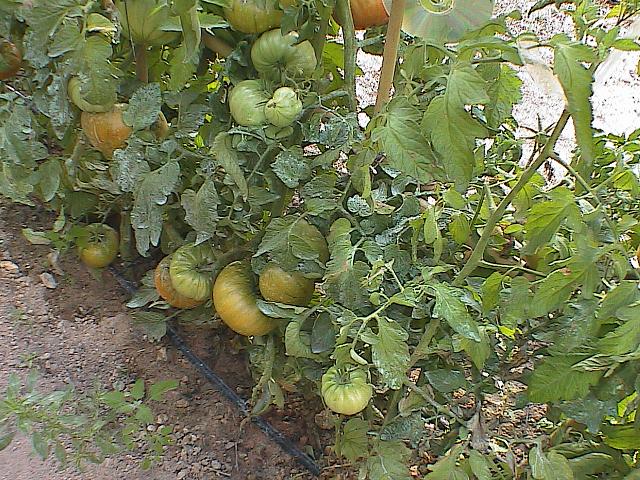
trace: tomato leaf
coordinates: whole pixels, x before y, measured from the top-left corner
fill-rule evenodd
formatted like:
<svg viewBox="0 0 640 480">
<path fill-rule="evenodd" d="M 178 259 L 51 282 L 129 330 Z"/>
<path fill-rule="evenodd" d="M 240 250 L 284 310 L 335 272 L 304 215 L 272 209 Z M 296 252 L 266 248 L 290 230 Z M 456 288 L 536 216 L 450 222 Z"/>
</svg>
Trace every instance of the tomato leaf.
<svg viewBox="0 0 640 480">
<path fill-rule="evenodd" d="M 81 92 L 84 99 L 93 104 L 100 105 L 106 105 L 113 104 L 117 97 L 116 92 L 118 85 L 118 78 L 121 73 L 110 61 L 113 51 L 109 42 L 99 34 L 88 38 L 82 42 L 81 47 L 74 50 L 73 61 L 81 83 Z"/>
<path fill-rule="evenodd" d="M 403 442 L 397 440 L 395 441 L 377 441 L 374 447 L 374 454 L 368 457 L 366 466 L 370 480 L 411 480 L 406 463 L 410 453 L 409 449 L 405 446 Z"/>
<path fill-rule="evenodd" d="M 458 456 L 460 453 L 460 447 L 455 447 L 449 454 L 442 458 L 434 465 L 430 467 L 431 471 L 425 478 L 425 480 L 469 480 L 467 473 L 459 467 L 457 465 Z"/>
<path fill-rule="evenodd" d="M 150 172 L 150 167 L 145 158 L 145 152 L 144 141 L 134 136 L 129 139 L 128 144 L 125 149 L 118 149 L 114 151 L 113 160 L 110 165 L 111 175 L 113 179 L 123 192 L 133 192 L 137 186 L 141 178 Z"/>
<path fill-rule="evenodd" d="M 492 128 L 497 128 L 511 116 L 513 107 L 516 104 L 520 101 L 522 97 L 521 90 L 522 82 L 514 69 L 507 65 L 500 65 L 498 74 L 493 82 L 488 89 L 488 93 L 490 100 L 487 104 L 485 110 L 487 122 Z"/>
<path fill-rule="evenodd" d="M 386 153 L 388 165 L 422 183 L 426 183 L 437 177 L 440 169 L 437 165 L 437 161 L 426 139 L 420 130 L 419 124 L 420 120 L 420 111 L 408 102 L 407 98 L 397 97 L 388 104 L 386 111 L 383 115 L 383 125 L 375 127 L 371 135 L 373 141 L 379 143 L 381 150 Z"/>
<path fill-rule="evenodd" d="M 184 43 L 172 51 L 169 62 L 169 74 L 168 89 L 172 91 L 178 91 L 182 89 L 192 77 L 196 71 L 197 67 L 197 64 L 187 61 L 190 55 Z"/>
<path fill-rule="evenodd" d="M 373 362 L 381 376 L 383 381 L 386 386 L 392 389 L 398 389 L 402 387 L 409 365 L 409 349 L 407 344 L 408 334 L 398 323 L 390 319 L 383 317 L 377 318 L 378 330 L 376 337 L 377 341 L 371 346 Z"/>
<path fill-rule="evenodd" d="M 429 105 L 422 121 L 422 128 L 428 134 L 435 149 L 444 160 L 443 167 L 449 180 L 455 183 L 457 189 L 462 190 L 467 186 L 472 177 L 475 163 L 473 152 L 477 138 L 484 138 L 487 134 L 487 130 L 464 109 L 468 105 L 489 103 L 490 99 L 487 93 L 487 86 L 485 81 L 469 63 L 460 62 L 453 67 L 448 77 L 446 90 L 444 95 L 434 98 Z"/>
<path fill-rule="evenodd" d="M 125 123 L 134 129 L 134 131 L 144 129 L 149 127 L 156 121 L 161 110 L 162 100 L 159 83 L 151 83 L 142 86 L 136 90 L 130 98 L 128 108 L 122 113 L 122 118 Z"/>
<path fill-rule="evenodd" d="M 436 302 L 433 311 L 434 315 L 439 318 L 443 319 L 458 333 L 463 337 L 476 342 L 481 342 L 481 338 L 477 323 L 471 317 L 461 299 L 462 291 L 456 288 L 445 284 L 435 283 L 430 285 L 434 289 Z"/>
<path fill-rule="evenodd" d="M 163 223 L 162 218 L 163 205 L 167 202 L 167 197 L 175 190 L 180 178 L 180 165 L 175 161 L 170 161 L 161 167 L 149 173 L 143 175 L 135 191 L 135 198 L 131 216 L 131 223 L 135 232 L 136 246 L 141 255 L 146 255 L 151 245 L 157 246 L 159 241 Z"/>
<path fill-rule="evenodd" d="M 558 453 L 554 452 L 550 452 L 545 455 L 542 451 L 539 446 L 534 446 L 529 453 L 529 462 L 531 466 L 533 478 L 537 480 L 573 480 L 574 476 L 569 463 L 565 457 Z"/>
<path fill-rule="evenodd" d="M 248 185 L 240 165 L 240 157 L 232 145 L 232 138 L 230 134 L 223 132 L 216 136 L 210 151 L 218 163 L 230 177 L 238 187 L 242 196 L 246 201 L 248 194 Z"/>
<path fill-rule="evenodd" d="M 296 188 L 303 181 L 308 179 L 311 174 L 311 170 L 307 162 L 307 159 L 303 156 L 302 151 L 299 147 L 293 147 L 278 154 L 271 166 L 274 172 L 287 187 L 292 188 Z"/>
<path fill-rule="evenodd" d="M 584 355 L 574 354 L 563 355 L 559 354 L 547 357 L 535 368 L 528 382 L 528 398 L 534 402 L 549 402 L 561 400 L 572 400 L 586 396 L 591 386 L 601 378 L 602 372 L 589 372 L 574 370 L 572 367 L 586 357 Z"/>
<path fill-rule="evenodd" d="M 148 392 L 148 396 L 149 400 L 156 401 L 161 401 L 165 393 L 177 389 L 179 385 L 179 381 L 171 379 L 173 380 L 162 380 L 154 383 L 149 387 Z"/>
<path fill-rule="evenodd" d="M 312 352 L 311 346 L 311 335 L 307 332 L 301 330 L 301 322 L 294 320 L 287 324 L 284 338 L 286 355 L 301 358 L 315 359 L 318 356 Z"/>
<path fill-rule="evenodd" d="M 365 457 L 368 453 L 368 439 L 367 435 L 369 427 L 369 423 L 362 419 L 358 418 L 352 418 L 345 423 L 339 440 L 340 452 L 344 457 L 353 462 L 359 458 Z"/>
<path fill-rule="evenodd" d="M 492 476 L 491 472 L 490 467 L 491 462 L 482 454 L 476 450 L 471 450 L 469 456 L 469 464 L 473 473 L 478 480 L 492 480 Z"/>
<path fill-rule="evenodd" d="M 574 122 L 576 137 L 581 153 L 581 159 L 589 168 L 594 160 L 593 130 L 591 126 L 593 119 L 591 102 L 593 77 L 589 70 L 584 66 L 584 62 L 591 63 L 597 61 L 597 55 L 591 47 L 571 40 L 565 34 L 553 36 L 551 43 L 554 47 L 554 70 L 562 86 L 568 101 L 568 109 Z"/>
<path fill-rule="evenodd" d="M 215 236 L 218 222 L 218 213 L 217 208 L 220 201 L 214 182 L 208 178 L 196 192 L 190 189 L 185 190 L 182 194 L 181 199 L 181 203 L 185 211 L 185 220 L 197 233 L 196 243 L 200 243 Z"/>
<path fill-rule="evenodd" d="M 459 335 L 454 335 L 453 340 L 454 350 L 459 351 L 464 350 L 469 356 L 478 370 L 482 370 L 486 361 L 490 356 L 493 350 L 489 337 L 484 327 L 479 327 L 480 337 L 480 342 L 475 341 Z"/>
</svg>

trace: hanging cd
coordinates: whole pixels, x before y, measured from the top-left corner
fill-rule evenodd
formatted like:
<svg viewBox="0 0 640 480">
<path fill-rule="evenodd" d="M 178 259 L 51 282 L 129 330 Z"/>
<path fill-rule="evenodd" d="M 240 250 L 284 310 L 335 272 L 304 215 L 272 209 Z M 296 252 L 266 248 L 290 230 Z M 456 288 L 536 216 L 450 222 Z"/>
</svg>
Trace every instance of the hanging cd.
<svg viewBox="0 0 640 480">
<path fill-rule="evenodd" d="M 406 4 L 402 29 L 407 34 L 436 42 L 452 42 L 458 40 L 467 32 L 481 26 L 491 18 L 494 4 L 493 0 L 406 0 Z M 384 4 L 387 11 L 391 11 L 392 0 L 384 0 Z"/>
</svg>

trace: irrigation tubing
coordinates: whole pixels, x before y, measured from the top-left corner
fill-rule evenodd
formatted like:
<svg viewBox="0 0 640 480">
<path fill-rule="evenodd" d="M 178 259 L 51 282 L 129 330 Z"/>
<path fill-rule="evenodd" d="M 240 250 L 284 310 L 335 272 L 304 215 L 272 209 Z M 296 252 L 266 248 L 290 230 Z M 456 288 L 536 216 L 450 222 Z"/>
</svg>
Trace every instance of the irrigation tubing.
<svg viewBox="0 0 640 480">
<path fill-rule="evenodd" d="M 315 476 L 319 476 L 320 468 L 309 455 L 303 452 L 278 430 L 262 417 L 251 415 L 247 402 L 243 399 L 231 388 L 193 352 L 171 324 L 167 324 L 167 335 L 174 345 L 189 361 L 214 387 L 220 393 L 238 409 L 243 416 L 247 417 L 272 440 L 304 467 Z M 133 295 L 137 290 L 135 284 L 122 276 L 117 269 L 111 266 L 109 270 L 124 290 Z"/>
</svg>

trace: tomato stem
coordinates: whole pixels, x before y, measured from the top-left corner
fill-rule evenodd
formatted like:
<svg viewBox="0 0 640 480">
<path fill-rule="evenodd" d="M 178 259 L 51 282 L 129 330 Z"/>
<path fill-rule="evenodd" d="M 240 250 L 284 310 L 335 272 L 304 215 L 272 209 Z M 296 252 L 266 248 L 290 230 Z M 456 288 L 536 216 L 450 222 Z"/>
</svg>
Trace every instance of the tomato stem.
<svg viewBox="0 0 640 480">
<path fill-rule="evenodd" d="M 135 66 L 136 70 L 136 75 L 139 80 L 144 83 L 148 83 L 149 78 L 148 73 L 147 50 L 146 45 L 142 44 L 136 43 L 134 47 Z"/>
<path fill-rule="evenodd" d="M 233 47 L 228 44 L 219 38 L 204 30 L 202 30 L 202 41 L 205 46 L 210 50 L 215 53 L 222 58 L 228 57 L 233 51 Z"/>
<path fill-rule="evenodd" d="M 374 113 L 379 113 L 384 106 L 389 102 L 397 60 L 398 47 L 400 38 L 400 33 L 404 15 L 405 0 L 394 0 L 392 5 L 383 54 L 383 59 L 382 68 L 375 106 Z"/>
<path fill-rule="evenodd" d="M 355 34 L 355 29 L 350 4 L 350 0 L 338 0 L 336 10 L 342 20 L 342 28 L 344 43 L 344 71 L 345 89 L 348 94 L 350 111 L 355 112 L 357 108 L 356 86 L 355 82 L 356 74 L 356 56 L 357 50 Z"/>
<path fill-rule="evenodd" d="M 514 187 L 504 198 L 490 216 L 484 228 L 481 236 L 467 262 L 453 282 L 453 286 L 460 286 L 464 281 L 475 269 L 483 259 L 484 252 L 488 245 L 494 228 L 500 219 L 501 219 L 514 198 L 520 192 L 546 160 L 551 156 L 554 147 L 561 133 L 564 129 L 570 116 L 568 111 L 564 110 L 547 142 L 540 152 L 536 160 L 527 167 Z"/>
</svg>

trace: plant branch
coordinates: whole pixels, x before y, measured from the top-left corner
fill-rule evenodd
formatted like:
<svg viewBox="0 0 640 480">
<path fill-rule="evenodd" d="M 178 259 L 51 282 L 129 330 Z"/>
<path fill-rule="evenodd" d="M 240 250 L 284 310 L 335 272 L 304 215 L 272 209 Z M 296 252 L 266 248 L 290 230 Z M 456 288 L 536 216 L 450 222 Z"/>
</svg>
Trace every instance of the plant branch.
<svg viewBox="0 0 640 480">
<path fill-rule="evenodd" d="M 460 272 L 452 284 L 459 287 L 464 281 L 475 269 L 483 259 L 484 252 L 490 240 L 494 228 L 498 222 L 503 216 L 514 198 L 530 180 L 542 165 L 553 153 L 553 149 L 561 133 L 564 129 L 570 116 L 568 111 L 564 110 L 545 145 L 540 152 L 535 160 L 527 167 L 514 187 L 503 199 L 489 218 L 484 228 L 480 238 L 467 262 Z"/>
<path fill-rule="evenodd" d="M 202 42 L 205 46 L 207 48 L 218 55 L 219 57 L 224 58 L 230 55 L 234 48 L 219 38 L 208 32 L 206 30 L 202 30 L 202 37 L 201 35 Z"/>
<path fill-rule="evenodd" d="M 412 382 L 408 379 L 405 379 L 403 383 L 411 390 L 415 392 L 428 402 L 431 406 L 435 408 L 437 412 L 448 416 L 455 419 L 459 423 L 462 425 L 466 425 L 466 422 L 463 418 L 456 414 L 449 408 L 443 405 L 438 402 L 424 389 L 418 386 Z"/>
<path fill-rule="evenodd" d="M 382 68 L 375 106 L 374 113 L 379 113 L 384 106 L 389 101 L 394 78 L 401 27 L 403 21 L 405 4 L 405 0 L 395 0 L 392 5 L 383 54 L 383 59 Z"/>
<path fill-rule="evenodd" d="M 144 83 L 148 83 L 148 70 L 147 53 L 147 49 L 146 45 L 136 43 L 134 47 L 135 66 L 136 70 L 136 75 L 139 80 Z"/>
<path fill-rule="evenodd" d="M 337 12 L 342 21 L 342 29 L 344 41 L 344 67 L 345 89 L 348 94 L 350 111 L 355 112 L 357 108 L 356 86 L 355 82 L 356 74 L 356 54 L 357 50 L 355 34 L 355 29 L 350 4 L 350 0 L 338 0 L 337 5 Z"/>
</svg>

